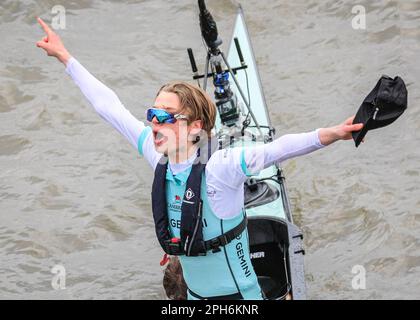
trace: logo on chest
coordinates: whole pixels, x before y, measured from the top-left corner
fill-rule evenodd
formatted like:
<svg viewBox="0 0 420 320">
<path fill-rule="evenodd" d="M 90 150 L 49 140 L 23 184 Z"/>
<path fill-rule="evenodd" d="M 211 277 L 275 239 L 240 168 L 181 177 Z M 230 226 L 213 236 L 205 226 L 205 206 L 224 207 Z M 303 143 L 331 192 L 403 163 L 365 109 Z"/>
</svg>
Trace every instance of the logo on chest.
<svg viewBox="0 0 420 320">
<path fill-rule="evenodd" d="M 209 188 L 207 190 L 207 196 L 210 198 L 214 198 L 216 194 L 216 190 Z"/>
<path fill-rule="evenodd" d="M 187 200 L 191 200 L 195 195 L 191 188 L 187 188 L 189 189 L 185 192 L 185 197 Z"/>
<path fill-rule="evenodd" d="M 168 203 L 168 208 L 175 211 L 180 212 L 181 210 L 182 199 L 181 198 L 179 195 L 175 195 L 172 202 Z"/>
</svg>

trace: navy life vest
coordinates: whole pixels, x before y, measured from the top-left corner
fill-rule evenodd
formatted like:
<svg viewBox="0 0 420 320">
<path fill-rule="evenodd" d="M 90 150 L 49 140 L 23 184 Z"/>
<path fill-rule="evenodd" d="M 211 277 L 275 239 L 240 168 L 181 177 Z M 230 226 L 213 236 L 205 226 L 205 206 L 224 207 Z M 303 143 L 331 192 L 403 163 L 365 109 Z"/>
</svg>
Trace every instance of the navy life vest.
<svg viewBox="0 0 420 320">
<path fill-rule="evenodd" d="M 172 255 L 201 256 L 205 256 L 209 250 L 216 252 L 220 251 L 220 246 L 225 246 L 242 233 L 246 229 L 247 221 L 246 217 L 235 227 L 217 237 L 204 241 L 203 236 L 202 208 L 203 202 L 201 198 L 201 182 L 206 163 L 217 146 L 217 140 L 208 142 L 208 151 L 207 155 L 200 154 L 200 148 L 198 151 L 198 155 L 193 165 L 186 184 L 186 190 L 184 194 L 181 209 L 180 238 L 171 238 L 169 227 L 169 222 L 167 208 L 166 185 L 166 175 L 168 160 L 166 156 L 162 157 L 156 166 L 152 188 L 152 208 L 156 234 L 159 242 L 165 253 Z M 200 161 L 203 157 L 206 161 Z"/>
</svg>

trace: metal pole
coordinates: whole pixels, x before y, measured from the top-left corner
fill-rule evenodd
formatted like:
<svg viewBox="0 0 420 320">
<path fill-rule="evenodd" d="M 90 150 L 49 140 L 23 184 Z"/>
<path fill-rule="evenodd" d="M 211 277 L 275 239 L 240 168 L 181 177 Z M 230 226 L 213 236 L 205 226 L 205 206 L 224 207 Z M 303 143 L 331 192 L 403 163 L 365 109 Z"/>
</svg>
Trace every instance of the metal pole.
<svg viewBox="0 0 420 320">
<path fill-rule="evenodd" d="M 208 51 L 207 54 L 205 68 L 204 77 L 203 86 L 203 90 L 206 91 L 208 75 L 209 63 L 210 58 L 210 54 Z"/>
<path fill-rule="evenodd" d="M 228 62 L 223 53 L 223 52 L 220 51 L 220 53 L 235 83 L 248 110 L 261 136 L 263 136 L 263 134 L 259 125 L 254 114 L 251 109 L 249 103 L 246 98 L 234 74 Z"/>
</svg>

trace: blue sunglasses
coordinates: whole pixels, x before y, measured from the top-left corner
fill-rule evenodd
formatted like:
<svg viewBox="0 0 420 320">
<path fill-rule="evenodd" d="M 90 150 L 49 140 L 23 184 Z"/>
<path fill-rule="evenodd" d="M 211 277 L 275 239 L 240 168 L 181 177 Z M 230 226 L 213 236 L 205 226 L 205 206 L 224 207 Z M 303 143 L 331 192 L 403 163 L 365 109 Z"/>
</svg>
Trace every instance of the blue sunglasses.
<svg viewBox="0 0 420 320">
<path fill-rule="evenodd" d="M 172 114 L 162 109 L 154 108 L 148 108 L 146 112 L 147 121 L 152 122 L 153 118 L 157 118 L 156 119 L 160 124 L 165 123 L 171 123 L 171 124 L 175 123 L 179 119 L 188 119 L 188 117 L 184 115 L 180 114 Z"/>
</svg>

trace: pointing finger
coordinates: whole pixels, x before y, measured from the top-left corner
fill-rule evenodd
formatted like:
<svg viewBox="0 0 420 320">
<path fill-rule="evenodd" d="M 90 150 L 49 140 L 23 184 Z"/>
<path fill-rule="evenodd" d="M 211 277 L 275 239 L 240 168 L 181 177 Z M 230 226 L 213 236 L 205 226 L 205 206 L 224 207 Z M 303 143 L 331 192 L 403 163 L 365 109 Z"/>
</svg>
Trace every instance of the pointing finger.
<svg viewBox="0 0 420 320">
<path fill-rule="evenodd" d="M 53 32 L 50 28 L 42 19 L 38 17 L 37 20 L 44 30 L 47 35 L 50 36 Z"/>
</svg>

